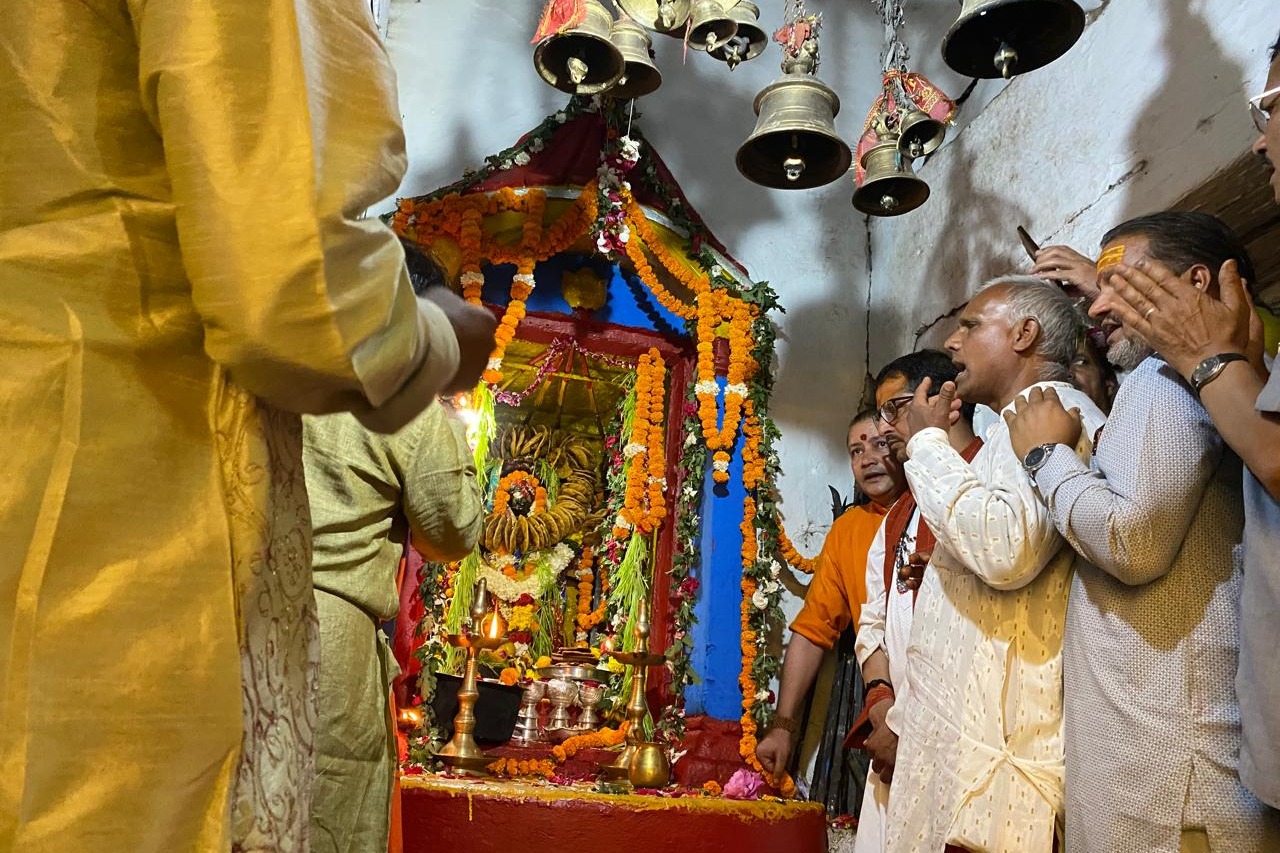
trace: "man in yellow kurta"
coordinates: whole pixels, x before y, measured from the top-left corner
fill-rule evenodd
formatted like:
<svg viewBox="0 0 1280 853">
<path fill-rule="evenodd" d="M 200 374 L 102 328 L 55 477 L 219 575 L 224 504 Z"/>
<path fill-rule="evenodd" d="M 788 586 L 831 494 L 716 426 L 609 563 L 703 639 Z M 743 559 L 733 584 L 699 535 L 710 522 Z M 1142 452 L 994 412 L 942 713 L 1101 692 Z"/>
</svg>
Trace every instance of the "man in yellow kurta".
<svg viewBox="0 0 1280 853">
<path fill-rule="evenodd" d="M 476 319 L 454 304 L 442 310 L 413 297 L 397 241 L 375 220 L 356 220 L 367 206 L 394 191 L 405 166 L 392 77 L 365 0 L 10 0 L 0 30 L 0 433 L 7 460 L 0 498 L 0 852 L 303 850 L 309 810 L 316 650 L 307 510 L 297 412 L 351 410 L 371 425 L 391 430 L 411 419 L 438 391 L 482 366 L 488 348 Z"/>
<path fill-rule="evenodd" d="M 855 620 L 867 599 L 866 578 L 867 553 L 888 509 L 907 488 L 901 465 L 878 432 L 873 410 L 859 413 L 850 424 L 847 445 L 854 479 L 860 493 L 870 498 L 867 503 L 850 508 L 837 518 L 828 532 L 802 608 L 791 625 L 792 635 L 788 645 L 780 678 L 778 702 L 773 726 L 757 746 L 757 757 L 768 772 L 779 778 L 788 768 L 793 746 L 799 733 L 798 715 L 802 700 L 815 680 L 825 653 L 833 648 L 841 633 Z"/>
</svg>

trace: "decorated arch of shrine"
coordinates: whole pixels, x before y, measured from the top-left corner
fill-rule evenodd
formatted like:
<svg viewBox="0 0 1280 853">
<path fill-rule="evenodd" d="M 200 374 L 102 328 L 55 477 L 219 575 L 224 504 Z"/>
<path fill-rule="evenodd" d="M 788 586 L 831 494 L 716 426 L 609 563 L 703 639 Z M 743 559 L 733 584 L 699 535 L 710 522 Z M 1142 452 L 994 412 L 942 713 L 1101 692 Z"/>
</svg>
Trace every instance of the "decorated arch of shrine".
<svg viewBox="0 0 1280 853">
<path fill-rule="evenodd" d="M 422 827 L 459 809 L 450 766 L 437 756 L 471 703 L 465 637 L 483 612 L 498 635 L 473 655 L 482 690 L 475 708 L 486 758 L 474 771 L 487 777 L 484 806 L 501 812 L 516 786 L 542 785 L 549 799 L 595 808 L 583 785 L 629 814 L 626 765 L 639 745 L 656 745 L 675 765 L 674 782 L 655 786 L 655 795 L 720 797 L 726 786 L 759 777 L 754 743 L 772 708 L 768 686 L 776 673 L 782 572 L 813 570 L 785 535 L 777 503 L 776 430 L 768 414 L 776 300 L 706 228 L 663 163 L 618 106 L 576 98 L 477 171 L 433 193 L 400 201 L 389 222 L 456 279 L 466 300 L 488 306 L 500 319 L 496 346 L 476 393 L 456 402 L 469 431 L 485 496 L 485 524 L 478 548 L 458 563 L 412 565 L 395 646 L 404 671 L 406 845 Z M 762 781 L 767 801 L 740 800 L 715 814 L 762 839 L 760 819 L 798 821 L 813 838 L 821 838 L 822 808 L 788 801 L 795 786 L 788 777 Z M 519 708 L 516 728 L 491 720 L 500 705 Z M 605 764 L 615 769 L 597 788 L 589 788 Z M 674 831 L 690 813 L 652 831 Z"/>
</svg>

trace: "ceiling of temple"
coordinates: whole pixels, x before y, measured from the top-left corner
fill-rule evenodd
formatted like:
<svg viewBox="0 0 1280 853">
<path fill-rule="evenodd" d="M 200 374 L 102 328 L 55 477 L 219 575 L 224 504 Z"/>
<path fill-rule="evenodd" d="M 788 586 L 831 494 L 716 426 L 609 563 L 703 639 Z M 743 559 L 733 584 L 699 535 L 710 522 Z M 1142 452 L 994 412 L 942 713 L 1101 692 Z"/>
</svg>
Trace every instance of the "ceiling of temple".
<svg viewBox="0 0 1280 853">
<path fill-rule="evenodd" d="M 614 364 L 585 352 L 565 342 L 545 344 L 516 339 L 508 346 L 503 364 L 504 377 L 499 390 L 520 395 L 527 393 L 519 407 L 497 406 L 497 418 L 502 423 L 521 423 L 548 427 L 602 438 L 611 427 L 611 422 L 627 391 L 622 383 L 632 370 L 629 366 Z M 622 361 L 609 357 L 610 361 Z"/>
</svg>

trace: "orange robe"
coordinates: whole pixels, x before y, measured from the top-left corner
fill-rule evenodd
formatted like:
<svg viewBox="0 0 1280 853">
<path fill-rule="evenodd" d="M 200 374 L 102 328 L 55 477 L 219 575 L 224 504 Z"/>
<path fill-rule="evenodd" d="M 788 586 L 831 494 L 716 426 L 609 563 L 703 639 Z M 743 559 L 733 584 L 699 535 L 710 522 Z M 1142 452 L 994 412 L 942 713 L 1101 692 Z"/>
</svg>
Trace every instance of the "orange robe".
<svg viewBox="0 0 1280 853">
<path fill-rule="evenodd" d="M 866 578 L 867 552 L 888 511 L 873 502 L 847 510 L 835 521 L 827 534 L 812 581 L 808 589 L 803 606 L 791 625 L 791 630 L 823 648 L 832 649 L 843 630 L 855 619 L 867 599 Z"/>
</svg>

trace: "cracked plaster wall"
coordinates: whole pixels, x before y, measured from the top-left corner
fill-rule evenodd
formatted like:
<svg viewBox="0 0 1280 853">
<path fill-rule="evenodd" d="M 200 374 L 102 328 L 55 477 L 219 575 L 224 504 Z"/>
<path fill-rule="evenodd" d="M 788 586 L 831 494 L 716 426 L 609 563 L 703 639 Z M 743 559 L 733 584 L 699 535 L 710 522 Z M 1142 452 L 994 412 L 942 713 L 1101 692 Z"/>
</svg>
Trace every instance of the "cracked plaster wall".
<svg viewBox="0 0 1280 853">
<path fill-rule="evenodd" d="M 879 331 L 870 347 L 872 369 L 915 346 L 917 329 L 958 305 L 989 276 L 1029 267 L 1014 230 L 1021 223 L 1043 245 L 1066 243 L 1092 255 L 1103 232 L 1124 219 L 1165 207 L 1236 159 L 1256 137 L 1244 103 L 1261 88 L 1267 69 L 1266 49 L 1274 42 L 1280 23 L 1273 0 L 1097 0 L 1086 5 L 1089 20 L 1081 40 L 1059 61 L 1009 83 L 984 83 L 979 104 L 967 102 L 945 145 L 917 170 L 933 190 L 928 203 L 910 214 L 874 222 L 871 229 L 873 327 Z M 954 325 L 943 319 L 920 338 L 920 345 L 939 345 Z M 922 34 L 941 22 L 930 17 Z"/>
</svg>

